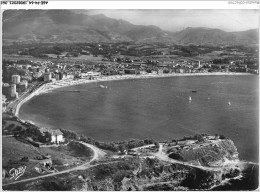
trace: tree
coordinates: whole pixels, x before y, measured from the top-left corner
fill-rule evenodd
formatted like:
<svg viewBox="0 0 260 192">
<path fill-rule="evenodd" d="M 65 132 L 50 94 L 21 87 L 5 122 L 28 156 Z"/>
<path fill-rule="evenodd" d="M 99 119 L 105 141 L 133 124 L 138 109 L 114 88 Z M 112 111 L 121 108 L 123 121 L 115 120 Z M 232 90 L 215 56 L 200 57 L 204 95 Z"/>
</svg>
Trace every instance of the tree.
<svg viewBox="0 0 260 192">
<path fill-rule="evenodd" d="M 11 124 L 7 127 L 10 129 L 14 128 L 15 126 L 15 124 Z"/>
<path fill-rule="evenodd" d="M 22 128 L 21 126 L 16 126 L 15 130 L 19 132 L 23 129 Z"/>
<path fill-rule="evenodd" d="M 47 130 L 45 133 L 44 131 L 45 137 L 45 141 L 49 142 L 49 140 L 50 142 L 52 137 L 51 132 L 50 134 Z"/>
<path fill-rule="evenodd" d="M 227 138 L 223 135 L 221 135 L 220 134 L 219 139 L 225 139 Z"/>
<path fill-rule="evenodd" d="M 155 147 L 158 148 L 160 147 L 159 142 L 155 141 L 157 142 L 154 142 Z"/>
<path fill-rule="evenodd" d="M 125 144 L 120 144 L 118 147 L 119 151 L 123 152 L 127 149 L 126 148 Z"/>
<path fill-rule="evenodd" d="M 202 135 L 200 134 L 196 134 L 194 138 L 198 140 L 200 142 L 204 142 L 205 141 Z"/>
</svg>

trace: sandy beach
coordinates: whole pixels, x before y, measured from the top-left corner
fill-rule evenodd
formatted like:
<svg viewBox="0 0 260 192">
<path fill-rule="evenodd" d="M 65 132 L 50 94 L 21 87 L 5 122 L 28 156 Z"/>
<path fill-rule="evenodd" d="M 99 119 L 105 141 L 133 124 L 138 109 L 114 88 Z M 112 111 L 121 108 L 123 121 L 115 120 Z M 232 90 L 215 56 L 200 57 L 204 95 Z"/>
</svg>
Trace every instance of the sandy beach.
<svg viewBox="0 0 260 192">
<path fill-rule="evenodd" d="M 92 80 L 86 79 L 76 79 L 78 80 L 70 79 L 66 79 L 58 81 L 47 83 L 43 85 L 39 88 L 33 92 L 24 99 L 17 104 L 14 114 L 16 116 L 18 116 L 20 107 L 26 102 L 35 96 L 38 95 L 50 92 L 56 89 L 63 87 L 75 85 L 80 84 L 91 83 L 98 82 L 113 81 L 117 80 L 134 79 L 156 78 L 169 77 L 191 76 L 202 76 L 223 75 L 252 75 L 248 73 L 241 73 L 221 72 L 216 72 L 214 73 L 181 73 L 161 74 L 155 74 L 135 75 L 123 75 L 105 76 L 101 76 L 96 79 Z"/>
<path fill-rule="evenodd" d="M 71 79 L 66 79 L 54 82 L 51 82 L 46 84 L 42 86 L 40 90 L 38 90 L 36 94 L 39 95 L 37 94 L 47 93 L 55 89 L 67 86 L 70 86 L 80 84 L 90 83 L 99 82 L 112 81 L 116 80 L 135 79 L 155 78 L 170 77 L 189 76 L 202 76 L 221 75 L 251 75 L 247 73 L 232 73 L 220 72 L 216 72 L 214 73 L 182 73 L 160 74 L 155 74 L 135 75 L 121 75 L 105 76 L 101 76 L 94 80 L 82 79 L 75 80 Z"/>
</svg>

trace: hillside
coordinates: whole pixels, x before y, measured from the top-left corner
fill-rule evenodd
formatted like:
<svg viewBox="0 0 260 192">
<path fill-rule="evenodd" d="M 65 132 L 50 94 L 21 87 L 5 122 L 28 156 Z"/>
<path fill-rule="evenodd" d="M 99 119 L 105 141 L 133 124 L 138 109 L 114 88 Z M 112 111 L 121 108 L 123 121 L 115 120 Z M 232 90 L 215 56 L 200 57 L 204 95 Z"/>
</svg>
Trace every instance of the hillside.
<svg viewBox="0 0 260 192">
<path fill-rule="evenodd" d="M 3 42 L 24 42 L 28 43 L 32 42 L 47 43 L 97 42 L 116 42 L 129 41 L 156 42 L 161 41 L 174 42 L 184 44 L 254 44 L 258 43 L 258 30 L 251 30 L 240 32 L 226 32 L 219 29 L 197 28 L 187 28 L 178 32 L 165 31 L 156 26 L 135 25 L 121 19 L 120 20 L 109 18 L 102 14 L 94 15 L 87 15 L 71 10 L 6 10 L 3 14 Z"/>
<path fill-rule="evenodd" d="M 258 44 L 258 33 L 259 33 L 257 29 L 245 31 L 237 32 L 226 32 L 219 29 L 203 28 L 202 27 L 196 28 L 190 28 L 190 27 L 178 32 L 177 32 L 173 34 L 176 38 L 179 43 L 186 44 L 238 44 Z"/>
<path fill-rule="evenodd" d="M 159 37 L 164 35 L 164 32 L 159 28 L 151 26 L 138 26 L 122 20 L 111 19 L 103 15 L 91 15 L 77 14 L 67 10 L 41 10 L 37 11 L 29 10 L 15 11 L 5 11 L 3 15 L 3 39 L 40 42 L 79 42 L 86 41 L 84 42 L 103 41 L 122 41 L 141 40 L 144 38 Z"/>
</svg>

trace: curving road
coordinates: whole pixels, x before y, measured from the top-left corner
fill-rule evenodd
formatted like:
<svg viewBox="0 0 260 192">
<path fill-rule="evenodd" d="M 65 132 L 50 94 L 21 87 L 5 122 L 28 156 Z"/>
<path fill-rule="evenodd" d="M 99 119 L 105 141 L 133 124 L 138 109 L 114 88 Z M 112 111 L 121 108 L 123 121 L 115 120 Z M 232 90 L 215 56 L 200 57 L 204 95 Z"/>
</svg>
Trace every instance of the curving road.
<svg viewBox="0 0 260 192">
<path fill-rule="evenodd" d="M 103 164 L 115 163 L 115 160 L 114 162 L 104 163 L 99 164 L 90 166 L 90 163 L 103 157 L 106 153 L 100 149 L 93 145 L 86 143 L 82 142 L 78 142 L 92 149 L 94 154 L 91 160 L 88 162 L 76 167 L 62 171 L 56 173 L 52 173 L 45 175 L 43 175 L 27 179 L 25 179 L 21 180 L 6 184 L 1 185 L 4 186 L 6 186 L 19 183 L 30 181 L 43 178 L 57 175 L 70 172 L 73 171 L 80 170 L 84 170 L 91 167 L 97 166 Z"/>
</svg>

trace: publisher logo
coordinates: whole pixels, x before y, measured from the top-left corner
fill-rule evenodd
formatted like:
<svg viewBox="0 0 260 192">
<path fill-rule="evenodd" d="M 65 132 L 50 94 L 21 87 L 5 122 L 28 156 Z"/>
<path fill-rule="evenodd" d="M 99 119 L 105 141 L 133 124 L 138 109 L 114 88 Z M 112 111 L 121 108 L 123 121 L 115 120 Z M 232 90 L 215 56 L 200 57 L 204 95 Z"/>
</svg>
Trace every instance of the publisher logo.
<svg viewBox="0 0 260 192">
<path fill-rule="evenodd" d="M 14 179 L 16 180 L 25 173 L 26 167 L 27 166 L 21 167 L 23 166 L 19 167 L 18 169 L 14 168 L 10 169 L 9 173 L 11 177 L 10 179 L 16 178 Z"/>
</svg>

